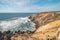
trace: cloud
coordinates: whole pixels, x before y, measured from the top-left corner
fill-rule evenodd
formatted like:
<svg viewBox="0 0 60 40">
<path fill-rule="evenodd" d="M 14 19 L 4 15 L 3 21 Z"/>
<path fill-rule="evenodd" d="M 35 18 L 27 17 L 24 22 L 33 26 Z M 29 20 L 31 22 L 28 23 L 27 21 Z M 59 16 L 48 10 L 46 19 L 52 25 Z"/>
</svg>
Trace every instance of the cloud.
<svg viewBox="0 0 60 40">
<path fill-rule="evenodd" d="M 41 4 L 37 2 L 43 2 L 40 0 L 0 0 L 0 12 L 38 12 L 47 11 L 51 11 L 60 10 L 59 8 L 60 6 L 59 7 L 60 3 L 60 2 L 55 4 L 50 5 L 48 4 L 49 5 L 45 4 L 42 6 L 41 5 L 43 4 L 39 5 L 38 4 Z M 49 1 L 53 1 L 51 0 L 46 0 Z M 36 3 L 37 3 L 37 4 L 33 4 Z"/>
</svg>

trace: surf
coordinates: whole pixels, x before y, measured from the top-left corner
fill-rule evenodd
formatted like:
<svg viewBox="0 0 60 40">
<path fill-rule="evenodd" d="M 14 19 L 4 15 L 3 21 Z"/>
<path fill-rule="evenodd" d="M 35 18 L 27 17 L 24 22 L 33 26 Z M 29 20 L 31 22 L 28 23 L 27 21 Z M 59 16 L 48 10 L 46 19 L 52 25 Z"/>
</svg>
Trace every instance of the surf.
<svg viewBox="0 0 60 40">
<path fill-rule="evenodd" d="M 1 21 L 0 22 L 0 31 L 2 32 L 10 30 L 10 31 L 14 32 L 19 30 L 22 31 L 27 31 L 27 30 L 31 31 L 35 31 L 36 27 L 35 29 L 35 23 L 30 20 L 29 17 L 18 17 L 16 18 L 12 18 L 7 20 Z"/>
</svg>

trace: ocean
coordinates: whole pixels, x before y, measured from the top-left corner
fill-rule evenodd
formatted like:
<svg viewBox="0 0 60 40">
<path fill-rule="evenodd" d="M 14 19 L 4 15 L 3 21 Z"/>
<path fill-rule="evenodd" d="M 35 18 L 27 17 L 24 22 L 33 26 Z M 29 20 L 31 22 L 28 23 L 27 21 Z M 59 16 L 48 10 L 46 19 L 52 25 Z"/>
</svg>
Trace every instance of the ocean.
<svg viewBox="0 0 60 40">
<path fill-rule="evenodd" d="M 10 30 L 10 31 L 14 32 L 19 30 L 22 31 L 27 31 L 27 30 L 31 31 L 35 31 L 36 27 L 35 29 L 35 23 L 31 21 L 28 17 L 36 13 L 0 13 L 0 31 L 2 32 Z"/>
<path fill-rule="evenodd" d="M 12 18 L 17 17 L 23 17 L 30 16 L 34 14 L 37 14 L 35 13 L 0 13 L 0 21 L 3 20 Z"/>
</svg>

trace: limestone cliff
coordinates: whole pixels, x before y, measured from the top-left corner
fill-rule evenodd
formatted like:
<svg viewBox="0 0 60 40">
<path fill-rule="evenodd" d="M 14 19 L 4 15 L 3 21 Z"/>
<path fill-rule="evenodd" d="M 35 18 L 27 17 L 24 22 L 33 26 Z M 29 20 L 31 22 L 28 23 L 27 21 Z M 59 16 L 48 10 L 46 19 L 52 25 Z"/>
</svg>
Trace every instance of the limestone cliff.
<svg viewBox="0 0 60 40">
<path fill-rule="evenodd" d="M 60 38 L 59 34 L 60 32 L 59 28 L 60 30 L 60 12 L 40 12 L 42 13 L 38 13 L 33 15 L 29 17 L 31 20 L 32 21 L 36 24 L 36 29 L 34 33 L 32 34 L 24 33 L 26 34 L 21 34 L 15 37 L 16 36 L 11 37 L 11 40 L 59 40 Z"/>
</svg>

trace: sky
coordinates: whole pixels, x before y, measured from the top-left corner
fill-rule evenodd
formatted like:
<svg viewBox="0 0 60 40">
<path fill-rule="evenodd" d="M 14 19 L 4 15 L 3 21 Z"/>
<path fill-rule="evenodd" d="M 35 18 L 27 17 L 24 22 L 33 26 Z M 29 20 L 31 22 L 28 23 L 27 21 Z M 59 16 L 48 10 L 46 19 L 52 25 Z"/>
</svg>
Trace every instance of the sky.
<svg viewBox="0 0 60 40">
<path fill-rule="evenodd" d="M 11 13 L 9 12 L 14 13 L 18 13 L 16 12 L 21 13 L 35 13 L 48 11 L 60 11 L 60 0 L 0 0 L 0 13 Z"/>
</svg>

